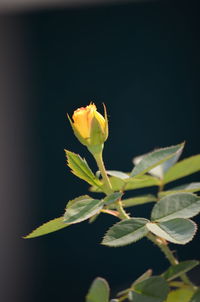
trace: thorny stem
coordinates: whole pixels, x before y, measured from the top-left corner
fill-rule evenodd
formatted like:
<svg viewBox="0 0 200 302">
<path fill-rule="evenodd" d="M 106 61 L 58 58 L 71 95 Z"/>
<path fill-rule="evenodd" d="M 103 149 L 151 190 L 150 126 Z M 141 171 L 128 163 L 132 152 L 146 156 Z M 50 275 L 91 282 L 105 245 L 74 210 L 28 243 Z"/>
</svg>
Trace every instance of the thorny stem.
<svg viewBox="0 0 200 302">
<path fill-rule="evenodd" d="M 151 233 L 150 232 L 147 236 L 147 238 L 153 242 L 153 243 L 157 245 L 164 254 L 168 260 L 171 264 L 172 265 L 176 265 L 180 262 L 174 257 L 173 253 L 168 246 L 167 243 L 161 240 L 155 236 Z M 186 273 L 183 273 L 180 277 L 184 284 L 191 286 L 194 288 L 195 287 L 193 283 L 191 282 Z M 164 184 L 163 180 L 161 180 L 158 192 L 158 202 L 159 200 L 159 193 L 161 193 L 162 192 L 164 188 Z"/>
<path fill-rule="evenodd" d="M 127 214 L 123 207 L 121 200 L 120 200 L 116 202 L 116 207 L 118 211 L 120 214 L 119 218 L 123 220 L 128 219 L 130 219 L 129 215 Z"/>
<path fill-rule="evenodd" d="M 172 251 L 169 249 L 168 245 L 158 238 L 151 233 L 150 232 L 147 236 L 148 239 L 152 241 L 155 245 L 157 245 L 164 254 L 168 260 L 171 264 L 172 265 L 177 265 L 179 262 L 174 256 Z M 183 273 L 180 277 L 183 282 L 188 285 L 193 287 L 193 288 L 195 287 L 194 284 L 193 284 L 185 273 Z"/>
<path fill-rule="evenodd" d="M 99 169 L 101 173 L 102 178 L 103 178 L 105 189 L 105 193 L 108 195 L 113 193 L 113 190 L 109 179 L 107 175 L 103 160 L 102 155 L 102 151 L 101 153 L 97 153 L 93 155 L 95 159 Z"/>
</svg>

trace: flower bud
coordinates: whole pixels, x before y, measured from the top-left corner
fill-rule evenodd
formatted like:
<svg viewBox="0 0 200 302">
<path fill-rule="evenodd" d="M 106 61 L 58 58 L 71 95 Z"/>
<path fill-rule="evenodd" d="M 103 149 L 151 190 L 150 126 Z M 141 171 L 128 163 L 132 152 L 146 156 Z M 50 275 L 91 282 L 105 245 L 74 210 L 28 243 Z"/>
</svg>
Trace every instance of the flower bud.
<svg viewBox="0 0 200 302">
<path fill-rule="evenodd" d="M 96 107 L 95 104 L 91 103 L 88 106 L 80 108 L 73 112 L 72 120 L 68 117 L 69 119 L 75 135 L 82 144 L 88 147 L 89 150 L 96 150 L 94 149 L 99 150 L 99 147 L 104 145 L 103 144 L 106 140 L 108 136 L 108 123 L 106 109 L 104 105 L 104 117 L 98 112 Z"/>
</svg>

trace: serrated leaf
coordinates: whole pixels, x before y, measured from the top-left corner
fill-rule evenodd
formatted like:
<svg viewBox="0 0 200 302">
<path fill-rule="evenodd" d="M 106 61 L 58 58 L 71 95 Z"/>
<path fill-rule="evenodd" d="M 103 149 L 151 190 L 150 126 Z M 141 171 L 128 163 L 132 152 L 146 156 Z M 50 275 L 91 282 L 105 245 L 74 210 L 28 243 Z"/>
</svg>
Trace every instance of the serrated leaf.
<svg viewBox="0 0 200 302">
<path fill-rule="evenodd" d="M 64 216 L 64 222 L 70 224 L 78 223 L 88 219 L 89 218 L 96 214 L 101 210 L 103 206 L 103 202 L 100 200 L 98 200 L 90 198 L 84 198 L 78 201 L 77 201 L 67 208 L 65 213 Z"/>
<path fill-rule="evenodd" d="M 66 150 L 65 151 L 67 159 L 67 163 L 70 168 L 71 168 L 71 172 L 78 177 L 84 180 L 90 184 L 98 187 L 101 187 L 102 184 L 101 183 L 99 180 L 93 173 L 89 167 L 85 159 L 81 158 L 81 156 L 70 151 Z"/>
<path fill-rule="evenodd" d="M 164 183 L 166 184 L 173 181 L 189 175 L 194 173 L 200 171 L 200 154 L 193 156 L 185 159 L 177 163 L 168 170 L 164 177 Z"/>
<path fill-rule="evenodd" d="M 184 288 L 183 289 L 179 289 L 171 291 L 168 296 L 166 302 L 189 302 L 194 292 L 192 289 Z"/>
<path fill-rule="evenodd" d="M 86 302 L 109 302 L 109 293 L 110 291 L 109 286 L 106 280 L 102 278 L 96 278 L 93 282 L 86 297 Z"/>
<path fill-rule="evenodd" d="M 161 277 L 158 277 L 154 276 L 156 277 L 151 277 L 135 285 L 134 291 L 129 292 L 129 296 L 128 297 L 130 302 L 162 302 L 166 299 L 169 292 L 169 287 L 166 281 Z"/>
<path fill-rule="evenodd" d="M 191 299 L 190 302 L 199 302 L 200 300 L 200 289 L 198 289 L 194 294 Z"/>
<path fill-rule="evenodd" d="M 82 195 L 78 197 L 68 201 L 67 206 L 66 204 L 66 209 L 65 210 L 70 207 L 77 202 L 84 199 L 89 199 L 91 198 L 87 195 Z"/>
<path fill-rule="evenodd" d="M 163 179 L 164 175 L 169 168 L 176 163 L 180 156 L 183 150 L 183 148 L 178 151 L 177 152 L 173 157 L 159 165 L 152 169 L 148 171 L 148 173 L 158 178 Z M 144 154 L 144 155 L 136 157 L 133 160 L 134 165 L 140 164 L 138 163 L 148 154 Z"/>
<path fill-rule="evenodd" d="M 119 191 L 123 189 L 123 191 L 125 191 L 137 189 L 154 186 L 159 186 L 160 184 L 159 180 L 156 178 L 149 175 L 141 175 L 143 176 L 134 177 L 122 180 L 122 179 L 115 177 L 111 177 L 109 178 L 113 189 L 115 191 Z M 90 191 L 95 192 L 103 192 L 103 190 L 102 188 L 98 188 L 94 186 L 90 188 Z"/>
<path fill-rule="evenodd" d="M 123 193 L 121 192 L 116 192 L 114 193 L 113 193 L 105 197 L 103 201 L 105 204 L 105 205 L 109 205 L 115 202 L 122 197 Z"/>
<path fill-rule="evenodd" d="M 133 218 L 125 220 L 124 220 L 117 223 L 108 230 L 102 242 L 103 245 L 112 246 L 110 247 L 115 247 L 127 245 L 137 241 L 143 237 L 148 233 L 148 230 L 145 225 L 148 221 L 147 219 L 141 218 Z"/>
<path fill-rule="evenodd" d="M 156 221 L 161 221 L 159 222 L 170 220 L 176 218 L 190 218 L 198 214 L 200 210 L 200 198 L 197 196 L 191 193 L 175 193 L 162 198 L 154 206 L 151 215 L 151 220 Z"/>
<path fill-rule="evenodd" d="M 162 275 L 162 277 L 168 281 L 170 281 L 182 275 L 182 274 L 187 272 L 191 270 L 196 266 L 199 265 L 199 261 L 193 260 L 189 260 L 187 261 L 183 261 L 177 264 L 178 265 L 173 265 L 168 268 Z"/>
<path fill-rule="evenodd" d="M 179 186 L 173 188 L 167 191 L 164 191 L 159 194 L 159 196 L 164 196 L 177 193 L 184 192 L 190 192 L 192 193 L 200 191 L 200 184 L 199 182 L 195 182 L 195 183 L 186 184 Z"/>
<path fill-rule="evenodd" d="M 168 241 L 173 243 L 180 244 L 185 244 L 192 240 L 192 239 L 196 232 L 197 228 L 196 224 L 192 221 L 188 219 L 181 218 L 177 218 L 168 221 L 157 223 L 147 223 L 146 226 L 150 231 L 159 237 L 163 238 Z"/>
<path fill-rule="evenodd" d="M 170 159 L 176 155 L 178 153 L 180 153 L 184 146 L 184 143 L 180 144 L 178 144 L 178 145 L 160 149 L 158 149 L 152 152 L 145 155 L 139 163 L 135 166 L 130 175 L 130 177 L 131 177 L 144 174 L 151 170 L 155 167 Z"/>
<path fill-rule="evenodd" d="M 37 228 L 29 234 L 23 237 L 24 239 L 28 239 L 37 237 L 45 235 L 59 230 L 68 226 L 70 225 L 65 223 L 64 224 L 63 217 L 59 217 L 45 223 Z"/>
</svg>

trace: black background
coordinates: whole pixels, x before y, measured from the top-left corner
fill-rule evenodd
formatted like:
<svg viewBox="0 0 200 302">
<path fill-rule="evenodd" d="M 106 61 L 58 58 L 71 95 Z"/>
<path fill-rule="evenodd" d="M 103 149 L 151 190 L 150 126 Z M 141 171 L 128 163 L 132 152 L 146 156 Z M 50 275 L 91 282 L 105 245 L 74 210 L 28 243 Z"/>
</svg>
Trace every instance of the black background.
<svg viewBox="0 0 200 302">
<path fill-rule="evenodd" d="M 160 273 L 167 267 L 167 263 L 160 251 L 145 239 L 135 244 L 122 248 L 108 248 L 99 244 L 105 232 L 116 220 L 103 214 L 94 224 L 90 225 L 85 222 L 46 236 L 26 241 L 20 237 L 46 221 L 61 215 L 68 200 L 87 193 L 88 185 L 72 175 L 66 165 L 63 148 L 71 150 L 85 157 L 95 172 L 96 167 L 93 159 L 75 138 L 66 117 L 67 112 L 71 115 L 75 109 L 94 101 L 102 113 L 102 102 L 106 104 L 109 116 L 110 136 L 105 145 L 104 157 L 107 168 L 125 171 L 132 170 L 132 157 L 150 151 L 157 147 L 164 147 L 186 141 L 186 147 L 182 158 L 200 153 L 199 130 L 199 113 L 200 45 L 199 32 L 200 26 L 198 1 L 156 1 L 119 5 L 35 11 L 4 17 L 17 22 L 23 31 L 22 39 L 17 39 L 16 45 L 22 43 L 26 59 L 24 65 L 25 73 L 21 87 L 26 86 L 26 99 L 20 109 L 25 117 L 25 133 L 22 139 L 23 151 L 19 156 L 26 167 L 27 175 L 24 186 L 28 185 L 28 193 L 21 209 L 24 213 L 18 221 L 13 222 L 11 217 L 12 231 L 9 235 L 16 243 L 17 251 L 13 248 L 10 258 L 3 257 L 3 261 L 9 260 L 16 264 L 10 268 L 8 277 L 4 271 L 7 281 L 5 297 L 9 297 L 16 279 L 18 285 L 14 301 L 38 301 L 84 301 L 84 297 L 91 282 L 97 276 L 105 277 L 109 281 L 113 293 L 128 285 L 148 268 L 152 268 L 155 274 Z M 172 246 L 182 260 L 199 258 L 199 232 L 193 241 L 184 247 Z M 16 123 L 12 133 L 18 143 L 20 116 L 16 100 L 12 99 L 16 109 Z M 142 208 L 138 206 L 134 210 L 134 215 L 148 217 L 152 204 Z M 12 200 L 11 216 L 21 205 Z M 198 181 L 199 173 L 181 182 Z M 195 281 L 199 282 L 198 271 L 194 270 L 192 277 Z M 148 190 L 132 192 L 136 195 L 147 192 L 154 192 L 154 188 Z M 16 61 L 20 59 L 23 67 L 23 59 L 19 53 L 13 56 Z M 14 222 L 20 226 L 16 233 Z M 10 164 L 7 169 L 13 170 Z"/>
</svg>

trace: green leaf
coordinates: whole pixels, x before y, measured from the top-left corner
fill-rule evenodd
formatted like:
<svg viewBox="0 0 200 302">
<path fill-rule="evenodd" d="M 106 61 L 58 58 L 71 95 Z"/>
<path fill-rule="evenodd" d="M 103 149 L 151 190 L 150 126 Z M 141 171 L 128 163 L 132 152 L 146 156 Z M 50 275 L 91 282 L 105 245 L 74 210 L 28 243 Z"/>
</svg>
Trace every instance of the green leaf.
<svg viewBox="0 0 200 302">
<path fill-rule="evenodd" d="M 200 171 L 200 154 L 193 156 L 185 159 L 177 163 L 172 167 L 171 167 L 165 175 L 164 178 L 164 182 L 165 184 L 170 182 L 181 178 L 194 173 Z"/>
<path fill-rule="evenodd" d="M 165 239 L 170 242 L 178 244 L 185 244 L 192 240 L 194 235 L 195 235 L 197 228 L 196 224 L 192 221 L 188 219 L 181 218 L 178 218 L 167 221 L 158 223 L 147 223 L 146 226 L 151 232 L 160 237 Z"/>
<path fill-rule="evenodd" d="M 152 169 L 148 171 L 148 173 L 160 179 L 163 179 L 164 175 L 169 168 L 177 162 L 183 150 L 183 148 L 179 150 L 173 157 L 159 165 Z M 144 154 L 144 155 L 136 157 L 133 159 L 133 163 L 136 165 L 148 154 Z"/>
<path fill-rule="evenodd" d="M 121 179 L 125 179 L 129 178 L 129 175 L 123 172 L 114 170 L 108 170 L 106 171 L 108 175 L 116 177 Z"/>
<path fill-rule="evenodd" d="M 37 228 L 29 234 L 23 237 L 24 238 L 26 239 L 33 238 L 45 235 L 59 230 L 68 226 L 69 224 L 64 223 L 63 219 L 65 218 L 63 217 L 58 217 L 60 218 L 56 218 L 48 222 L 44 223 L 44 224 Z"/>
<path fill-rule="evenodd" d="M 160 184 L 159 180 L 156 178 L 149 175 L 141 175 L 143 176 L 134 177 L 126 179 L 122 179 L 115 177 L 110 177 L 110 181 L 113 189 L 115 191 L 119 191 L 123 189 L 123 191 L 138 189 L 146 187 L 157 186 L 161 185 Z M 102 188 L 98 188 L 94 186 L 90 188 L 90 191 L 95 192 L 103 192 L 103 190 Z"/>
<path fill-rule="evenodd" d="M 189 302 L 194 292 L 192 289 L 184 288 L 180 289 L 179 289 L 171 291 L 168 296 L 166 302 Z"/>
<path fill-rule="evenodd" d="M 81 158 L 80 155 L 74 153 L 67 150 L 65 150 L 66 155 L 67 159 L 67 163 L 70 168 L 71 168 L 71 172 L 78 177 L 84 180 L 90 184 L 101 188 L 102 184 L 99 180 L 93 173 L 89 167 L 85 159 Z"/>
<path fill-rule="evenodd" d="M 199 265 L 199 261 L 193 260 L 189 260 L 187 261 L 183 261 L 179 263 L 176 265 L 171 266 L 167 269 L 168 270 L 161 275 L 168 281 L 170 281 L 191 270 L 196 266 Z"/>
<path fill-rule="evenodd" d="M 160 149 L 158 149 L 152 152 L 145 155 L 139 163 L 135 166 L 130 175 L 132 177 L 137 175 L 141 175 L 151 170 L 155 167 L 170 159 L 181 152 L 184 146 L 184 143 L 178 145 Z"/>
<path fill-rule="evenodd" d="M 132 291 L 134 287 L 137 283 L 139 283 L 144 280 L 149 279 L 147 278 L 151 277 L 152 273 L 152 271 L 153 270 L 149 269 L 133 282 L 130 288 L 120 291 L 117 295 L 118 297 L 121 296 L 127 295 L 129 291 L 130 293 L 131 289 Z"/>
<path fill-rule="evenodd" d="M 153 270 L 149 269 L 144 273 L 143 273 L 140 277 L 135 280 L 131 286 L 132 287 L 133 287 L 137 284 L 151 277 L 152 273 L 152 271 Z"/>
<path fill-rule="evenodd" d="M 64 215 L 64 222 L 70 224 L 78 223 L 88 219 L 89 218 L 96 214 L 101 210 L 103 206 L 103 202 L 100 200 L 96 200 L 89 197 L 90 198 L 85 198 L 83 195 L 83 198 L 79 200 L 74 203 L 72 203 L 72 205 L 66 209 L 66 211 Z"/>
<path fill-rule="evenodd" d="M 162 198 L 161 200 L 154 205 L 151 215 L 151 220 L 156 221 L 161 221 L 159 222 L 170 220 L 176 218 L 190 218 L 198 214 L 200 210 L 200 198 L 197 196 L 191 193 L 175 193 Z"/>
<path fill-rule="evenodd" d="M 167 191 L 164 191 L 159 194 L 159 196 L 164 196 L 176 193 L 185 192 L 196 192 L 200 191 L 200 184 L 199 182 L 195 182 L 195 183 L 186 184 L 179 186 L 173 188 Z"/>
<path fill-rule="evenodd" d="M 104 201 L 105 205 L 109 205 L 115 202 L 122 197 L 123 193 L 121 192 L 116 192 L 114 193 L 109 195 L 105 197 L 103 201 Z"/>
<path fill-rule="evenodd" d="M 106 280 L 102 278 L 96 278 L 93 282 L 86 297 L 86 302 L 109 302 L 109 293 L 110 291 L 109 286 Z"/>
<path fill-rule="evenodd" d="M 122 200 L 123 205 L 126 209 L 126 207 L 130 207 L 138 205 L 147 204 L 145 203 L 155 202 L 157 200 L 155 196 L 150 194 L 146 195 L 140 196 L 135 197 Z"/>
<path fill-rule="evenodd" d="M 76 198 L 72 199 L 74 200 L 69 200 L 66 206 L 66 209 L 65 210 L 70 207 L 78 201 L 85 199 L 90 199 L 90 196 L 86 195 L 81 195 L 83 196 L 80 196 Z"/>
<path fill-rule="evenodd" d="M 148 221 L 147 219 L 141 218 L 133 218 L 125 220 L 124 220 L 117 223 L 108 230 L 102 242 L 103 245 L 112 246 L 110 247 L 115 247 L 127 245 L 137 241 L 143 237 L 148 233 L 148 230 L 145 225 Z"/>
<path fill-rule="evenodd" d="M 198 289 L 194 294 L 191 299 L 190 302 L 199 302 L 200 300 L 200 289 Z"/>
<path fill-rule="evenodd" d="M 134 290 L 134 291 L 129 292 L 129 296 L 128 297 L 130 302 L 164 302 L 167 297 L 169 290 L 168 284 L 166 282 L 162 277 L 155 277 L 155 276 L 147 279 L 135 285 Z"/>
<path fill-rule="evenodd" d="M 148 203 L 157 201 L 157 198 L 153 195 L 149 194 L 147 195 L 139 196 L 131 198 L 125 199 L 122 200 L 123 207 L 127 208 Z M 114 204 L 112 204 L 108 207 L 111 209 L 116 209 L 116 205 Z"/>
</svg>

